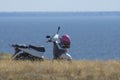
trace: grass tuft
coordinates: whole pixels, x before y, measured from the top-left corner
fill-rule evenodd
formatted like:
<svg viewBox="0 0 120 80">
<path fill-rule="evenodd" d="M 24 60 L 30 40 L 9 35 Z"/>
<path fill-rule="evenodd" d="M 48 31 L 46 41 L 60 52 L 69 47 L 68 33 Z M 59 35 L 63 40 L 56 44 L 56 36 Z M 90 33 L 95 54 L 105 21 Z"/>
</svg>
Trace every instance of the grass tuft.
<svg viewBox="0 0 120 80">
<path fill-rule="evenodd" d="M 0 54 L 0 80 L 120 80 L 120 61 L 111 60 L 107 61 L 96 61 L 78 60 L 73 60 L 72 62 L 62 61 L 50 61 L 46 60 L 42 62 L 36 61 L 33 62 L 29 61 L 14 61 L 10 59 L 11 57 L 11 55 L 9 54 Z"/>
</svg>

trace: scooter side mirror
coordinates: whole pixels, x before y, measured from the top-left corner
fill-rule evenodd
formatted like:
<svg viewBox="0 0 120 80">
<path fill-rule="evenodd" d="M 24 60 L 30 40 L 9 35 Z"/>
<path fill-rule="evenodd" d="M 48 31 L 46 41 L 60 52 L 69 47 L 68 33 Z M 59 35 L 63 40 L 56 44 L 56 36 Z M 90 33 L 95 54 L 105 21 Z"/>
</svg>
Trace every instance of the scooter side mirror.
<svg viewBox="0 0 120 80">
<path fill-rule="evenodd" d="M 49 35 L 47 35 L 46 38 L 51 38 L 51 36 Z"/>
</svg>

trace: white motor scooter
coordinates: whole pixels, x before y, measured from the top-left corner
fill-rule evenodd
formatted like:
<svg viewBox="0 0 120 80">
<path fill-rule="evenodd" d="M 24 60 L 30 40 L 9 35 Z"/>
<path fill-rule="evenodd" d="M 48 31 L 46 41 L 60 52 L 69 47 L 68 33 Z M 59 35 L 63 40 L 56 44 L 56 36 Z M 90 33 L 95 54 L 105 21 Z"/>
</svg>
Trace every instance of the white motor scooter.
<svg viewBox="0 0 120 80">
<path fill-rule="evenodd" d="M 28 45 L 22 44 L 12 44 L 11 46 L 14 48 L 15 52 L 12 57 L 13 60 L 33 60 L 31 61 L 38 60 L 42 60 L 43 62 L 44 59 L 45 47 L 41 46 Z M 59 40 L 59 33 L 58 35 L 60 28 L 59 26 L 57 32 L 53 37 L 52 37 L 48 35 L 47 37 L 46 35 L 47 41 L 48 42 L 54 42 L 58 44 Z M 72 60 L 72 58 L 70 54 L 66 53 L 62 54 L 61 53 L 58 57 L 59 59 L 66 60 Z"/>
</svg>

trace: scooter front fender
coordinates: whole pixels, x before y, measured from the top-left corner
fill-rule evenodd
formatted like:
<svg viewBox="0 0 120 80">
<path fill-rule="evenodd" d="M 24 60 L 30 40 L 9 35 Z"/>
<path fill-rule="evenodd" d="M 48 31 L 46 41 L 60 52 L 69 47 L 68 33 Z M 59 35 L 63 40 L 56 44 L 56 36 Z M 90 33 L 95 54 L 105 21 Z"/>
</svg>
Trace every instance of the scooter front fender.
<svg viewBox="0 0 120 80">
<path fill-rule="evenodd" d="M 72 60 L 72 58 L 70 54 L 66 53 L 64 55 L 63 53 L 60 57 L 60 59 L 68 60 Z"/>
</svg>

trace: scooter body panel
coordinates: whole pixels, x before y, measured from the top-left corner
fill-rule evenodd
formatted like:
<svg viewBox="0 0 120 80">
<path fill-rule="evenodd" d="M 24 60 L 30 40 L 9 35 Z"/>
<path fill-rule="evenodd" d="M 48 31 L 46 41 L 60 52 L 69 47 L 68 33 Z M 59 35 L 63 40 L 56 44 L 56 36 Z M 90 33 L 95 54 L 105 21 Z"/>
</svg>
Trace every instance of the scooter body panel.
<svg viewBox="0 0 120 80">
<path fill-rule="evenodd" d="M 44 52 L 37 51 L 31 48 L 19 48 L 20 50 L 25 52 L 29 54 L 37 57 L 44 58 L 44 55 L 43 57 L 44 53 Z"/>
</svg>

